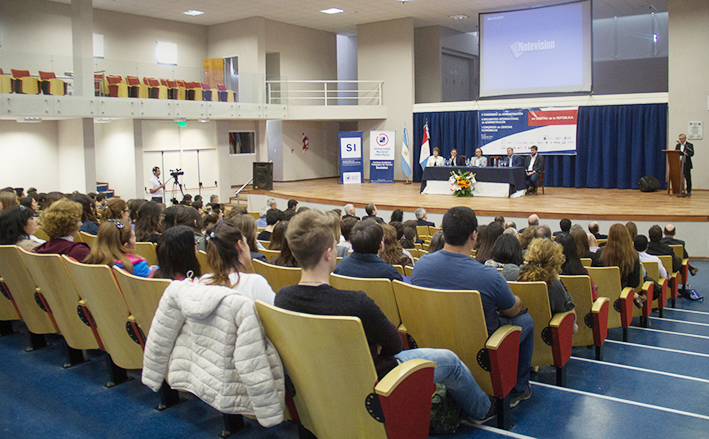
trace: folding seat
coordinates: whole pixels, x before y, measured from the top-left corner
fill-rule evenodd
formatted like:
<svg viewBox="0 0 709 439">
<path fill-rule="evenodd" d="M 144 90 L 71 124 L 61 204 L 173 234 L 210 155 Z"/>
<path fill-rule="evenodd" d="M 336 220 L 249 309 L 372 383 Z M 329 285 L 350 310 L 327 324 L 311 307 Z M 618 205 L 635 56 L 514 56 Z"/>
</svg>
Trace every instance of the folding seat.
<svg viewBox="0 0 709 439">
<path fill-rule="evenodd" d="M 424 439 L 428 437 L 431 397 L 435 389 L 433 378 L 435 363 L 417 359 L 400 364 L 379 382 L 361 321 L 355 317 L 320 316 L 291 312 L 256 301 L 256 307 L 266 334 L 278 351 L 293 386 L 293 399 L 300 424 L 301 437 L 316 437 L 320 439 L 360 438 L 379 439 Z"/>
<path fill-rule="evenodd" d="M 0 70 L 0 94 L 11 93 L 13 92 L 12 87 L 12 80 L 10 76 L 4 74 L 4 73 L 1 67 Z"/>
<path fill-rule="evenodd" d="M 95 96 L 105 96 L 109 93 L 106 81 L 103 74 L 94 74 L 94 92 Z"/>
<path fill-rule="evenodd" d="M 63 80 L 56 78 L 55 72 L 49 72 L 39 71 L 39 75 L 41 83 L 41 89 L 43 94 L 48 95 L 67 95 L 67 83 Z"/>
<path fill-rule="evenodd" d="M 573 299 L 577 316 L 578 331 L 573 337 L 573 346 L 595 346 L 596 350 L 596 360 L 602 360 L 602 346 L 607 336 L 609 307 L 610 303 L 608 298 L 604 297 L 600 297 L 594 302 L 591 289 L 591 281 L 589 276 L 565 276 L 560 276 L 561 281 Z"/>
<path fill-rule="evenodd" d="M 175 80 L 176 86 L 178 91 L 178 95 L 177 99 L 180 100 L 186 100 L 186 84 L 184 80 Z"/>
<path fill-rule="evenodd" d="M 234 91 L 227 89 L 225 85 L 217 84 L 218 94 L 220 102 L 236 102 L 236 94 Z"/>
<path fill-rule="evenodd" d="M 156 245 L 151 242 L 136 242 L 135 247 L 135 253 L 147 260 L 147 264 L 152 266 L 158 264 L 156 252 Z"/>
<path fill-rule="evenodd" d="M 148 85 L 141 83 L 139 78 L 135 76 L 126 76 L 126 81 L 128 88 L 128 97 L 135 98 L 148 99 Z"/>
<path fill-rule="evenodd" d="M 199 82 L 185 82 L 186 92 L 186 99 L 194 101 L 202 101 L 203 93 L 202 84 Z"/>
<path fill-rule="evenodd" d="M 97 240 L 96 235 L 92 235 L 86 232 L 80 231 L 79 234 L 81 241 L 87 243 L 92 249 L 95 245 Z"/>
<path fill-rule="evenodd" d="M 206 101 L 218 101 L 218 89 L 214 89 L 210 87 L 208 83 L 202 83 L 202 90 L 203 100 Z M 258 219 L 258 216 L 255 218 Z"/>
<path fill-rule="evenodd" d="M 269 262 L 270 263 L 274 257 L 280 254 L 280 250 L 275 250 L 261 249 L 260 248 L 259 253 L 263 254 Z"/>
<path fill-rule="evenodd" d="M 168 99 L 168 89 L 166 85 L 162 85 L 156 78 L 148 78 L 144 77 L 143 79 L 144 83 L 148 85 L 149 98 L 154 99 Z"/>
<path fill-rule="evenodd" d="M 39 94 L 40 89 L 39 86 L 39 82 L 38 78 L 30 76 L 29 70 L 21 70 L 11 69 L 12 77 L 13 90 L 15 93 L 26 94 Z"/>
<path fill-rule="evenodd" d="M 608 298 L 610 302 L 608 324 L 608 329 L 621 327 L 623 331 L 623 341 L 627 342 L 627 329 L 632 321 L 634 304 L 634 289 L 630 287 L 621 288 L 621 280 L 619 267 L 586 267 L 587 270 L 597 289 L 599 297 L 604 297 Z"/>
<path fill-rule="evenodd" d="M 642 263 L 646 270 L 647 275 L 661 286 L 661 292 L 659 297 L 653 301 L 652 307 L 658 309 L 659 318 L 663 318 L 663 310 L 665 306 L 667 298 L 669 279 L 660 277 L 660 272 L 659 267 L 660 263 L 651 261 Z"/>
<path fill-rule="evenodd" d="M 128 97 L 128 86 L 125 82 L 120 75 L 106 75 L 106 81 L 108 85 L 109 95 L 112 97 Z"/>
<path fill-rule="evenodd" d="M 674 308 L 676 304 L 676 300 L 678 296 L 679 285 L 680 281 L 680 272 L 673 272 L 672 256 L 668 255 L 664 255 L 662 256 L 658 256 L 660 259 L 667 272 L 669 277 L 668 290 L 668 297 L 671 298 L 671 307 Z"/>
<path fill-rule="evenodd" d="M 255 272 L 263 276 L 269 283 L 272 288 L 275 292 L 279 291 L 283 287 L 297 284 L 300 280 L 302 270 L 301 268 L 289 267 L 284 267 L 268 264 L 258 260 L 252 260 L 252 264 Z"/>
<path fill-rule="evenodd" d="M 198 250 L 197 253 L 197 258 L 200 265 L 200 268 L 203 274 L 212 272 L 210 265 L 209 265 L 206 252 L 202 250 Z"/>
</svg>

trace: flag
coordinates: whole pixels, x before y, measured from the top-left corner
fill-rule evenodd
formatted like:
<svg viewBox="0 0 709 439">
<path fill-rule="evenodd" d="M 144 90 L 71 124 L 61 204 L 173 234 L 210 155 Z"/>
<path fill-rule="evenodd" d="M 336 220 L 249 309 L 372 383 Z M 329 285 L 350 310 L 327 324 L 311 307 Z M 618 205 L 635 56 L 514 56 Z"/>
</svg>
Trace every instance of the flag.
<svg viewBox="0 0 709 439">
<path fill-rule="evenodd" d="M 420 152 L 419 162 L 422 168 L 425 168 L 428 159 L 430 155 L 430 148 L 429 139 L 430 139 L 427 121 L 424 127 L 424 131 L 421 149 Z"/>
<path fill-rule="evenodd" d="M 405 128 L 403 128 L 403 142 L 401 150 L 401 156 L 400 165 L 402 170 L 407 177 L 411 174 L 410 152 L 408 145 L 409 140 L 408 139 L 408 130 Z"/>
</svg>

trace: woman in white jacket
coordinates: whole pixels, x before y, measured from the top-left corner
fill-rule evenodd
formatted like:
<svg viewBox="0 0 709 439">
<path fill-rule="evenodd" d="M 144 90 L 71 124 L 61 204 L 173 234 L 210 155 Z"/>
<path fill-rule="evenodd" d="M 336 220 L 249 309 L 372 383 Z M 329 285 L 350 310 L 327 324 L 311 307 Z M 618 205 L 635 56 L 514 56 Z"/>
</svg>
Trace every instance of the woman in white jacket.
<svg viewBox="0 0 709 439">
<path fill-rule="evenodd" d="M 206 230 L 206 244 L 207 258 L 212 272 L 201 277 L 200 283 L 208 285 L 217 285 L 229 287 L 252 300 L 261 300 L 272 305 L 275 298 L 275 293 L 265 278 L 258 274 L 245 272 L 251 267 L 251 259 L 249 246 L 243 233 L 231 224 L 222 222 L 211 226 Z"/>
</svg>

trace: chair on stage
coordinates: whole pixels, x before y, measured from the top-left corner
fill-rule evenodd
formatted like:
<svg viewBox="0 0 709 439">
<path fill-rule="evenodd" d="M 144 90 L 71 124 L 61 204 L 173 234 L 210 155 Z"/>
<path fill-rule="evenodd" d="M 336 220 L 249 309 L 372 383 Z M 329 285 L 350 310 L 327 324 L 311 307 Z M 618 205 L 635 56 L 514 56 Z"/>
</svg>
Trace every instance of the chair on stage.
<svg viewBox="0 0 709 439">
<path fill-rule="evenodd" d="M 431 397 L 435 390 L 433 379 L 435 363 L 423 360 L 411 360 L 399 365 L 378 382 L 370 350 L 360 320 L 354 317 L 320 316 L 286 311 L 256 300 L 256 307 L 266 334 L 277 349 L 292 384 L 294 401 L 299 419 L 301 437 L 316 437 L 320 439 L 358 438 L 385 439 L 424 439 L 428 437 Z"/>
<path fill-rule="evenodd" d="M 12 83 L 12 78 L 4 73 L 1 67 L 0 70 L 0 94 L 8 94 L 13 92 Z"/>
<path fill-rule="evenodd" d="M 297 284 L 300 280 L 301 276 L 301 268 L 293 267 L 284 267 L 268 264 L 255 259 L 251 261 L 255 272 L 267 279 L 274 292 L 278 292 L 283 287 Z"/>
<path fill-rule="evenodd" d="M 623 336 L 623 341 L 627 343 L 627 329 L 632 321 L 634 304 L 634 289 L 630 287 L 621 288 L 620 271 L 619 267 L 586 267 L 587 270 L 597 290 L 599 297 L 605 297 L 609 299 L 610 303 L 608 322 L 608 328 L 622 328 Z"/>
<path fill-rule="evenodd" d="M 545 186 L 545 170 L 543 169 L 540 173 L 540 174 L 537 181 L 537 191 L 538 191 L 540 187 L 543 195 L 544 194 Z"/>
<path fill-rule="evenodd" d="M 158 261 L 156 253 L 156 245 L 151 242 L 136 242 L 135 247 L 135 253 L 140 256 L 143 257 L 150 266 L 158 265 Z"/>
<path fill-rule="evenodd" d="M 0 273 L 3 279 L 4 296 L 16 307 L 17 314 L 25 323 L 30 333 L 30 346 L 27 351 L 38 349 L 46 346 L 44 334 L 52 334 L 58 331 L 47 311 L 40 306 L 41 291 L 36 286 L 34 279 L 20 256 L 21 249 L 16 246 L 1 245 L 0 250 Z"/>
<path fill-rule="evenodd" d="M 563 275 L 559 278 L 571 296 L 575 305 L 575 310 L 577 314 L 577 320 L 578 330 L 573 337 L 573 346 L 595 346 L 596 352 L 596 360 L 602 361 L 602 347 L 607 335 L 610 301 L 605 297 L 600 297 L 595 301 L 593 301 L 591 288 L 591 281 L 589 276 L 567 276 Z"/>
<path fill-rule="evenodd" d="M 197 257 L 200 267 L 201 272 L 202 270 L 202 274 L 211 273 L 212 271 L 210 265 L 209 265 L 207 256 L 206 252 L 202 250 L 198 250 L 197 253 Z"/>
<path fill-rule="evenodd" d="M 521 327 L 506 325 L 498 328 L 493 335 L 488 336 L 480 293 L 476 291 L 441 290 L 418 287 L 398 281 L 393 281 L 393 287 L 402 322 L 417 347 L 450 349 L 467 365 L 478 384 L 485 393 L 497 398 L 498 420 L 498 427 L 508 429 L 510 425 L 508 392 L 516 385 Z"/>
<path fill-rule="evenodd" d="M 92 248 L 95 246 L 97 239 L 96 235 L 94 235 L 84 232 L 79 232 L 79 236 L 81 240 L 81 241 L 86 243 Z"/>
<path fill-rule="evenodd" d="M 39 71 L 39 76 L 41 83 L 41 89 L 43 94 L 48 95 L 67 95 L 67 83 L 63 80 L 56 78 L 55 72 L 49 72 Z"/>
<path fill-rule="evenodd" d="M 668 291 L 668 296 L 671 300 L 671 307 L 675 309 L 676 301 L 678 296 L 679 284 L 679 272 L 673 272 L 672 268 L 673 268 L 672 256 L 668 255 L 658 256 L 666 270 L 669 276 Z"/>
<path fill-rule="evenodd" d="M 113 272 L 115 276 L 129 310 L 135 321 L 145 337 L 148 336 L 151 324 L 163 293 L 171 281 L 167 279 L 149 279 L 136 276 L 131 274 L 120 268 L 113 267 Z"/>
<path fill-rule="evenodd" d="M 660 319 L 663 318 L 663 310 L 665 306 L 667 298 L 667 291 L 669 283 L 669 279 L 660 277 L 659 262 L 653 261 L 642 263 L 645 268 L 647 275 L 656 282 L 661 285 L 661 292 L 659 297 L 653 301 L 652 308 L 657 308 Z"/>
<path fill-rule="evenodd" d="M 11 69 L 13 89 L 14 93 L 23 94 L 39 94 L 40 90 L 39 79 L 31 76 L 28 70 L 23 70 Z"/>
<path fill-rule="evenodd" d="M 573 343 L 574 317 L 574 311 L 552 314 L 548 294 L 546 282 L 507 282 L 513 293 L 521 299 L 529 314 L 534 322 L 535 330 L 532 366 L 554 366 L 556 370 L 556 385 L 565 387 L 565 365 L 570 357 Z"/>
</svg>

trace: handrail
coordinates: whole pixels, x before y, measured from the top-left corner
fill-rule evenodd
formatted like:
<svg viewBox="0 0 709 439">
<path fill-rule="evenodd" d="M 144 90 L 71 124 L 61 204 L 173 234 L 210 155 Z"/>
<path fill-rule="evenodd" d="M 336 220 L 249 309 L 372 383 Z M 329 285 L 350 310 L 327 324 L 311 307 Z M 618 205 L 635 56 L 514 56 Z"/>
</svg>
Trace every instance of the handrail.
<svg viewBox="0 0 709 439">
<path fill-rule="evenodd" d="M 234 195 L 236 198 L 237 196 L 237 206 L 240 206 L 240 201 L 238 197 L 238 196 L 246 187 L 247 186 L 253 182 L 253 178 L 250 179 L 250 180 L 245 183 L 238 189 L 236 191 Z"/>
<path fill-rule="evenodd" d="M 383 81 L 367 80 L 267 80 L 266 84 L 267 90 L 267 104 L 286 104 L 297 101 L 307 101 L 311 105 L 322 105 L 326 106 L 337 105 L 383 105 L 382 94 Z M 351 87 L 341 87 L 347 84 Z M 309 105 L 304 102 L 299 105 Z"/>
</svg>

